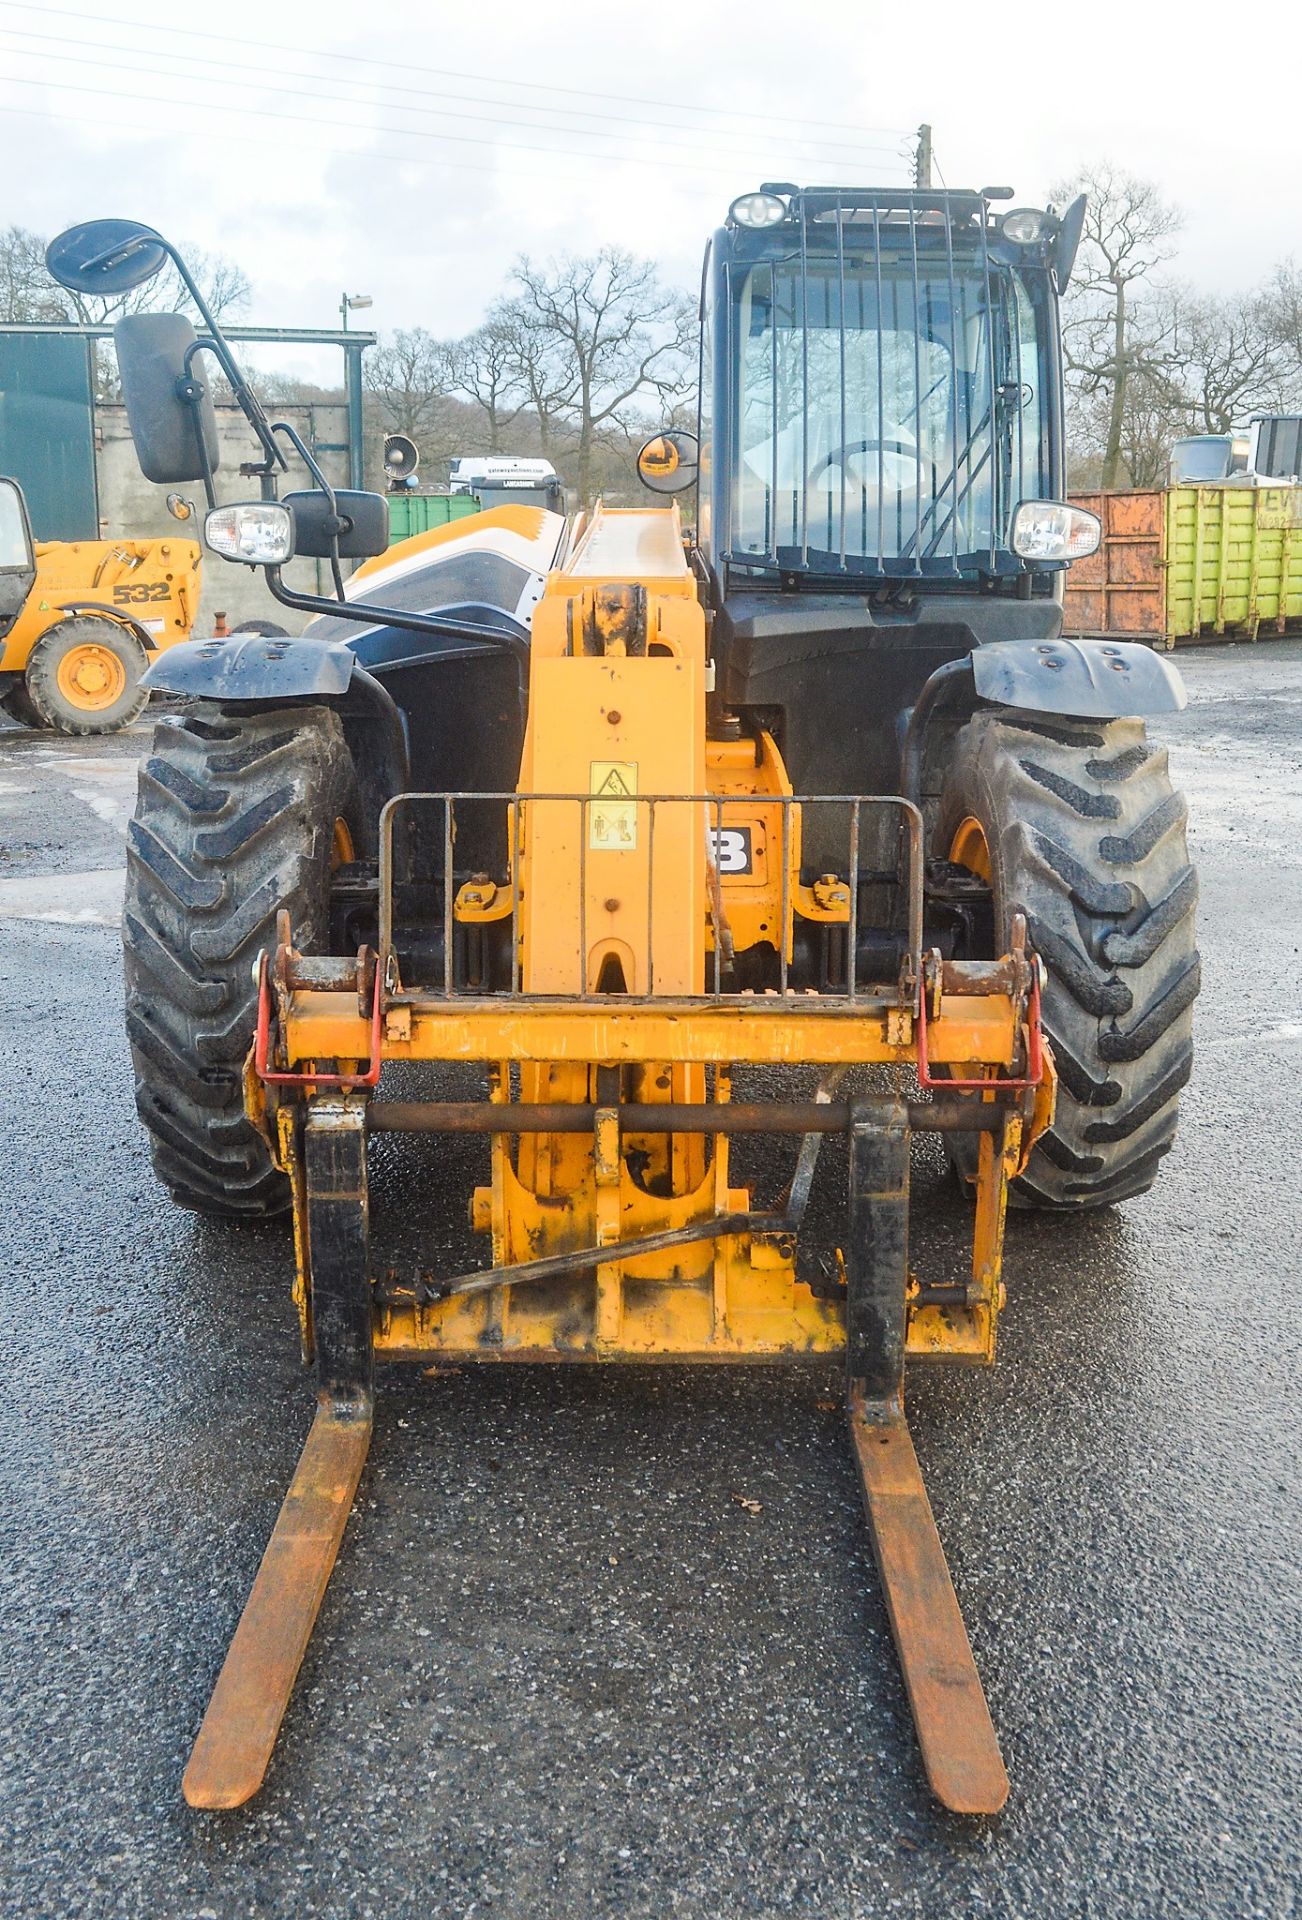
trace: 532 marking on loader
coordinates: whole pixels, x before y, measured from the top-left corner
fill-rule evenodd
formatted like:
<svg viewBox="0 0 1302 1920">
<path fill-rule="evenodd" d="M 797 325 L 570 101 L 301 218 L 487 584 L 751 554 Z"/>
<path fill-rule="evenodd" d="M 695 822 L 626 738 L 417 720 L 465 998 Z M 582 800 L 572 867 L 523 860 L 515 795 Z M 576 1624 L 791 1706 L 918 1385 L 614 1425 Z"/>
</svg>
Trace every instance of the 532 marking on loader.
<svg viewBox="0 0 1302 1920">
<path fill-rule="evenodd" d="M 135 604 L 166 601 L 170 595 L 170 587 L 167 581 L 150 583 L 131 583 L 115 585 L 112 591 L 114 604 Z"/>
</svg>

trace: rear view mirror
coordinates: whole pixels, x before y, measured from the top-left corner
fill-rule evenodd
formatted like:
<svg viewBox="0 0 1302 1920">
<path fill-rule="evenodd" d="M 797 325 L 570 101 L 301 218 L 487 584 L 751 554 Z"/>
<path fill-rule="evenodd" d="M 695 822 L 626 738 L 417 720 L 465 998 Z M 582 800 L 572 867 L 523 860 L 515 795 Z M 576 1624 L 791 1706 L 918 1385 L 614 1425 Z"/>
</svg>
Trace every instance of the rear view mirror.
<svg viewBox="0 0 1302 1920">
<path fill-rule="evenodd" d="M 685 491 L 697 483 L 699 462 L 699 443 L 693 434 L 682 431 L 667 431 L 653 437 L 642 446 L 637 457 L 637 471 L 642 482 L 650 491 L 663 494 L 672 494 Z"/>
<path fill-rule="evenodd" d="M 56 237 L 46 249 L 46 267 L 57 284 L 81 294 L 111 296 L 130 290 L 157 275 L 169 255 L 160 235 L 140 222 L 120 219 L 103 219 L 74 225 Z"/>
<path fill-rule="evenodd" d="M 328 496 L 322 491 L 299 491 L 284 496 L 283 504 L 292 510 L 295 554 L 300 557 L 330 559 L 335 551 L 332 542 L 339 521 L 346 523 L 337 533 L 339 559 L 364 559 L 386 552 L 390 539 L 388 506 L 384 495 L 364 491 L 338 490 L 335 494 L 337 518 L 332 514 Z"/>
<path fill-rule="evenodd" d="M 198 339 L 189 321 L 177 313 L 128 315 L 115 325 L 114 338 L 124 401 L 140 467 L 147 480 L 166 485 L 201 480 L 220 465 L 216 419 L 210 389 L 198 374 L 192 352 Z M 184 391 L 194 394 L 193 400 L 182 397 Z"/>
<path fill-rule="evenodd" d="M 1052 256 L 1059 294 L 1064 293 L 1070 281 L 1082 234 L 1087 206 L 1087 196 L 1082 194 L 1072 201 L 1061 217 L 1058 233 L 1054 241 Z"/>
</svg>

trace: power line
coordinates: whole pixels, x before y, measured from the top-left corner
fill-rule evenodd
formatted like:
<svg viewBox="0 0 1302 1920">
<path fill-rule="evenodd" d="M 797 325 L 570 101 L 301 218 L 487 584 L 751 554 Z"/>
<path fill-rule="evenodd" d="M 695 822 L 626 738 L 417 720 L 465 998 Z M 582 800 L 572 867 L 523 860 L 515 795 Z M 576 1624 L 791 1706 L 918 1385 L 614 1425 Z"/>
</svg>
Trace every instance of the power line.
<svg viewBox="0 0 1302 1920">
<path fill-rule="evenodd" d="M 97 56 L 14 49 L 14 57 L 23 60 L 93 67 L 97 72 L 114 71 L 144 74 L 168 82 L 178 78 L 202 85 L 205 79 L 204 73 L 175 75 L 162 71 L 131 55 L 124 60 L 107 61 Z M 719 163 L 737 168 L 758 163 L 762 166 L 768 164 L 752 149 L 747 156 L 724 154 L 703 147 L 695 150 L 702 157 L 714 151 L 717 160 L 662 159 L 659 163 L 695 167 Z M 365 106 L 369 103 L 301 87 L 295 89 L 295 99 L 308 98 L 352 106 Z M 257 117 L 265 110 L 249 106 L 236 106 L 218 102 L 190 101 L 184 104 L 206 106 L 225 112 L 240 112 Z M 475 113 L 459 113 L 452 111 L 438 116 L 480 125 L 499 125 L 496 117 Z M 454 139 L 459 136 L 441 134 L 421 128 L 394 125 L 390 130 L 398 134 L 409 134 L 415 137 Z M 604 129 L 593 132 L 580 128 L 564 129 L 566 135 L 585 139 L 618 138 L 617 132 Z M 430 111 L 379 101 L 376 105 L 384 112 L 423 113 L 429 119 Z M 559 129 L 525 121 L 514 130 L 562 133 Z M 385 132 L 385 128 L 374 128 L 370 122 L 345 121 L 338 124 L 362 131 Z M 42 78 L 9 74 L 5 77 L 19 84 L 42 84 Z M 233 66 L 237 72 L 245 72 L 236 63 L 204 61 L 204 67 Z M 564 151 L 576 155 L 582 150 L 546 147 L 528 149 L 536 151 Z M 55 88 L 71 85 L 54 76 L 47 83 Z M 592 158 L 617 159 L 618 155 L 594 152 Z M 321 76 L 286 74 L 285 78 L 312 79 Z M 648 142 L 635 138 L 628 144 L 646 146 Z M 674 150 L 681 155 L 692 150 L 679 147 Z M 825 161 L 818 164 L 846 164 L 840 161 Z M 0 27 L 0 34 L 11 31 Z M 216 85 L 226 84 L 218 79 Z"/>
<path fill-rule="evenodd" d="M 470 171 L 483 179 L 487 170 L 480 161 L 443 155 L 395 154 L 385 150 L 342 148 L 298 140 L 295 151 L 384 166 L 392 170 L 395 164 L 430 171 Z M 144 138 L 157 137 L 158 133 L 184 135 L 185 139 L 216 143 L 229 147 L 230 136 L 225 130 L 188 124 L 183 127 L 142 127 L 139 121 L 105 120 L 97 116 L 94 126 Z M 85 132 L 88 121 L 84 113 L 61 113 L 54 110 L 23 108 L 0 101 L 0 114 L 73 125 Z M 499 147 L 493 177 L 503 174 L 537 181 L 538 169 L 526 162 L 514 163 L 502 157 Z M 283 142 L 240 134 L 240 149 L 254 147 L 284 155 Z M 591 185 L 593 176 L 590 168 L 583 172 L 558 171 L 548 177 L 568 184 Z M 632 159 L 626 163 L 633 170 L 654 171 L 652 162 Z M 101 96 L 121 103 L 120 94 Z"/>
<path fill-rule="evenodd" d="M 324 75 L 279 67 L 275 79 L 316 80 L 326 84 L 410 95 L 421 100 L 444 101 L 564 117 L 567 131 L 583 138 L 618 136 L 629 126 L 652 128 L 662 141 L 667 132 L 692 134 L 692 127 L 540 103 L 503 101 L 484 96 L 400 85 L 394 82 Z M 211 71 L 221 68 L 247 78 L 248 64 L 199 54 L 178 53 L 151 46 L 150 57 Z M 886 144 L 840 141 L 815 142 L 802 135 L 797 143 L 810 148 L 823 147 L 828 150 L 824 165 L 833 160 L 833 147 L 850 156 L 893 154 L 897 149 Z M 16 49 L 17 57 L 99 65 L 87 55 Z M 0 31 L 11 39 L 65 45 L 65 36 L 4 27 Z M 80 39 L 80 46 L 101 51 L 128 52 L 120 42 Z M 706 139 L 749 141 L 753 136 L 726 128 L 706 133 Z M 151 72 L 164 79 L 173 77 L 131 55 L 131 70 Z M 576 119 L 610 122 L 595 134 L 571 124 Z M 313 97 L 359 105 L 338 94 L 318 94 Z M 448 117 L 479 121 L 486 116 L 452 112 Z M 533 122 L 524 122 L 521 130 L 553 130 Z M 398 104 L 397 110 L 414 113 L 429 110 Z M 202 78 L 202 74 L 178 76 L 185 79 Z M 834 164 L 846 164 L 838 155 Z M 377 102 L 387 108 L 395 103 Z"/>
<path fill-rule="evenodd" d="M 627 154 L 585 151 L 558 146 L 492 139 L 486 136 L 443 134 L 419 128 L 396 129 L 399 138 L 438 141 L 607 162 L 617 165 L 628 162 Z M 246 107 L 205 100 L 182 99 L 172 95 L 168 103 L 205 112 L 320 126 L 367 134 L 383 133 L 372 124 L 288 113 L 280 109 Z M 9 74 L 2 77 L 5 85 L 52 88 L 57 91 L 70 91 L 102 99 L 121 99 L 120 93 L 60 79 L 32 78 Z M 640 162 L 661 172 L 666 167 L 699 175 L 704 172 L 722 175 L 735 171 L 740 163 L 733 159 L 705 163 L 664 158 Z"/>
<path fill-rule="evenodd" d="M 370 66 L 524 90 L 557 93 L 581 99 L 602 99 L 672 111 L 735 119 L 761 119 L 766 126 L 785 125 L 807 128 L 821 127 L 861 135 L 869 131 L 895 137 L 906 131 L 898 128 L 869 128 L 854 123 L 818 122 L 795 117 L 693 104 L 689 109 L 680 101 L 666 101 L 640 96 L 627 96 L 544 83 L 520 81 L 415 63 L 388 61 L 376 57 L 263 41 L 243 40 L 242 47 L 252 50 L 303 55 L 353 66 Z M 119 26 L 151 34 L 161 32 L 188 39 L 225 41 L 220 32 L 183 28 L 79 10 L 51 7 L 28 0 L 0 0 L 0 5 L 13 10 L 79 20 L 89 20 L 98 25 Z"/>
<path fill-rule="evenodd" d="M 392 170 L 396 164 L 428 172 L 469 171 L 484 179 L 487 170 L 481 161 L 440 155 L 395 154 L 386 150 L 342 148 L 296 139 L 295 151 L 385 166 Z M 97 129 L 117 131 L 143 139 L 182 133 L 187 140 L 221 144 L 229 150 L 231 136 L 227 130 L 200 126 L 170 127 L 142 126 L 138 118 L 128 121 L 97 117 L 92 124 Z M 87 131 L 86 113 L 63 113 L 49 109 L 24 108 L 0 101 L 0 114 L 72 125 Z M 498 158 L 493 175 L 504 174 L 537 180 L 537 167 L 526 162 L 515 163 Z M 284 155 L 284 143 L 276 139 L 261 140 L 242 134 L 239 141 L 241 151 L 250 147 Z M 592 182 L 591 169 L 584 173 L 562 171 L 548 177 L 576 185 Z M 645 167 L 648 163 L 633 160 L 632 167 Z M 120 103 L 120 96 L 111 96 Z"/>
</svg>

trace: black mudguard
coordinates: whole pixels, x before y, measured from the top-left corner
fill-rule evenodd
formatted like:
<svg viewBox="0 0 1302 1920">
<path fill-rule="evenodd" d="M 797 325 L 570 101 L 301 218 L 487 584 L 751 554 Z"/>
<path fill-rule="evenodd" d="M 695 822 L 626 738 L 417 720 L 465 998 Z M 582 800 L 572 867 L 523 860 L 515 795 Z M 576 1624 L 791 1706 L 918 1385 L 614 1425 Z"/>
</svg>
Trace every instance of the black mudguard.
<svg viewBox="0 0 1302 1920">
<path fill-rule="evenodd" d="M 148 690 L 224 706 L 335 702 L 355 768 L 359 792 L 358 853 L 371 858 L 376 850 L 376 823 L 385 801 L 410 784 L 410 757 L 405 720 L 384 690 L 362 669 L 351 649 L 335 641 L 279 635 L 243 634 L 178 644 L 161 655 L 148 669 L 141 682 Z"/>
<path fill-rule="evenodd" d="M 1014 708 L 1080 718 L 1136 718 L 1179 711 L 1188 703 L 1181 675 L 1162 655 L 1138 643 L 1057 639 L 992 641 L 975 648 L 970 656 L 974 690 L 979 700 Z"/>
<path fill-rule="evenodd" d="M 926 679 L 912 708 L 899 717 L 900 792 L 917 803 L 930 788 L 925 773 L 939 737 L 947 739 L 982 705 L 1067 718 L 1110 720 L 1181 711 L 1188 699 L 1180 674 L 1159 655 L 1139 643 L 1068 640 L 1056 635 L 1041 638 L 989 641 L 941 665 Z"/>
<path fill-rule="evenodd" d="M 339 697 L 349 692 L 357 662 L 352 650 L 335 641 L 254 634 L 179 643 L 162 654 L 148 669 L 141 683 L 150 691 L 221 702 L 303 700 Z"/>
</svg>

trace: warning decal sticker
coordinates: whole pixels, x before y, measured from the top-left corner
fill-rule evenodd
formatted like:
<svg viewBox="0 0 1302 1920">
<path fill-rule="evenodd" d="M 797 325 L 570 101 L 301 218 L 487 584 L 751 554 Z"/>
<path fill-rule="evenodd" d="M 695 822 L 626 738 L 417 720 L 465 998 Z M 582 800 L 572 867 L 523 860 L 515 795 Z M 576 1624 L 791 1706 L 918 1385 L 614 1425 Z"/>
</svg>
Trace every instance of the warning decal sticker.
<svg viewBox="0 0 1302 1920">
<path fill-rule="evenodd" d="M 633 850 L 637 844 L 637 811 L 635 800 L 638 783 L 638 763 L 601 760 L 590 762 L 590 792 L 594 798 L 588 809 L 590 850 L 612 851 Z"/>
</svg>

